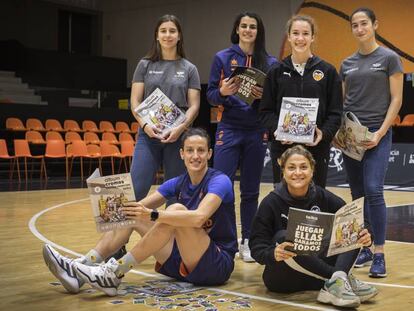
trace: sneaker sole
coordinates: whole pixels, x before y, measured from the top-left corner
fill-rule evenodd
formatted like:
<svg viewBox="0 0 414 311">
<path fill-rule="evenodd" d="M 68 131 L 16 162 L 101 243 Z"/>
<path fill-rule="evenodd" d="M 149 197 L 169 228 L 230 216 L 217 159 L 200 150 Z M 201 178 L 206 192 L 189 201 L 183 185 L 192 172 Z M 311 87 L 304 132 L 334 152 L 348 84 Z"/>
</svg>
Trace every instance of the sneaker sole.
<svg viewBox="0 0 414 311">
<path fill-rule="evenodd" d="M 372 264 L 372 260 L 370 261 L 368 261 L 362 264 L 354 264 L 354 267 L 357 268 L 362 268 L 366 266 L 370 266 Z"/>
<path fill-rule="evenodd" d="M 378 290 L 376 290 L 376 291 L 370 294 L 366 295 L 358 296 L 360 299 L 361 303 L 365 302 L 371 299 L 377 295 L 378 294 Z"/>
<path fill-rule="evenodd" d="M 368 275 L 370 276 L 368 277 L 375 278 L 383 278 L 387 277 L 387 273 L 383 274 L 375 274 L 370 272 Z"/>
<path fill-rule="evenodd" d="M 44 246 L 43 249 L 43 257 L 46 264 L 50 271 L 61 283 L 64 288 L 70 293 L 75 294 L 79 293 L 80 289 L 79 287 L 73 287 L 68 281 L 61 277 L 58 270 L 57 271 L 56 265 L 60 264 L 55 260 L 52 252 L 50 251 L 48 246 Z"/>
<path fill-rule="evenodd" d="M 355 308 L 359 306 L 360 306 L 360 299 L 352 301 L 339 298 L 322 289 L 321 290 L 318 295 L 317 300 L 318 301 L 325 304 L 331 304 L 335 306 L 347 308 Z"/>
</svg>

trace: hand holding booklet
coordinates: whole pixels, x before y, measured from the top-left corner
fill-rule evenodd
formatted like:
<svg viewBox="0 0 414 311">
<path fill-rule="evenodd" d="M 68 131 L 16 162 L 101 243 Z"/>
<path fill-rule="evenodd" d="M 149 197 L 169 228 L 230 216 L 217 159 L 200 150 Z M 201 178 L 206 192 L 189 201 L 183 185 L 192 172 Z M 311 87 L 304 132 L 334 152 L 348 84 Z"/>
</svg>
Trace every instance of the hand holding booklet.
<svg viewBox="0 0 414 311">
<path fill-rule="evenodd" d="M 362 245 L 358 244 L 359 232 L 363 229 L 364 223 L 364 217 L 363 213 L 364 207 L 364 198 L 362 197 L 340 208 L 335 214 L 305 210 L 290 207 L 289 211 L 286 241 L 294 243 L 294 248 L 285 248 L 294 252 L 298 255 L 319 255 L 330 256 L 335 255 L 362 247 Z"/>
<path fill-rule="evenodd" d="M 232 73 L 228 78 L 229 79 L 236 77 L 240 80 L 240 87 L 235 95 L 245 102 L 250 105 L 254 102 L 255 99 L 252 95 L 252 90 L 253 86 L 258 86 L 263 87 L 266 76 L 266 74 L 257 68 L 251 67 L 237 66 Z"/>
<path fill-rule="evenodd" d="M 278 122 L 277 128 L 274 134 L 276 140 L 283 141 L 287 141 L 299 143 L 312 143 L 315 138 L 316 121 L 319 103 L 319 99 L 317 98 L 283 97 Z"/>
<path fill-rule="evenodd" d="M 341 127 L 338 131 L 335 136 L 335 140 L 336 144 L 341 150 L 345 154 L 349 157 L 354 159 L 358 161 L 361 161 L 366 150 L 361 143 L 365 141 L 368 141 L 372 140 L 374 134 L 370 132 L 367 127 L 363 126 L 355 115 L 351 112 L 345 112 L 343 116 Z"/>
<path fill-rule="evenodd" d="M 158 88 L 156 88 L 135 110 L 135 111 L 143 121 L 149 125 L 157 127 L 161 131 L 161 135 L 164 136 L 167 131 L 179 125 L 184 122 L 186 118 L 184 113 Z"/>
<path fill-rule="evenodd" d="M 96 169 L 92 175 L 87 179 L 87 183 L 90 194 L 91 205 L 94 218 L 98 232 L 110 231 L 118 228 L 134 226 L 136 224 L 135 220 L 128 220 L 120 209 L 125 202 L 135 202 L 135 196 L 131 177 L 129 173 L 106 176 L 100 176 L 99 169 Z"/>
</svg>

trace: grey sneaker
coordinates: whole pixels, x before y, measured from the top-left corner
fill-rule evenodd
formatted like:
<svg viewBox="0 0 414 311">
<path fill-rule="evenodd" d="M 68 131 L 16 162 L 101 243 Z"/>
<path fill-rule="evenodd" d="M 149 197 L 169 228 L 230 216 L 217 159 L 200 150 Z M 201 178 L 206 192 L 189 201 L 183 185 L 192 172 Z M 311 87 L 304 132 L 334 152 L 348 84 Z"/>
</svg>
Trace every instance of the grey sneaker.
<svg viewBox="0 0 414 311">
<path fill-rule="evenodd" d="M 255 262 L 255 261 L 251 256 L 249 245 L 248 246 L 249 241 L 248 239 L 244 239 L 243 243 L 240 245 L 239 250 L 239 257 L 245 262 Z"/>
<path fill-rule="evenodd" d="M 111 258 L 107 263 L 102 264 L 98 266 L 90 266 L 80 263 L 76 263 L 76 268 L 75 270 L 78 277 L 82 279 L 93 287 L 103 292 L 109 296 L 117 296 L 117 289 L 121 282 L 122 277 L 118 277 L 115 273 L 119 265 L 115 258 Z"/>
<path fill-rule="evenodd" d="M 356 279 L 351 273 L 348 277 L 351 287 L 354 293 L 359 297 L 361 302 L 364 302 L 372 298 L 378 294 L 378 290 L 375 287 Z"/>
<path fill-rule="evenodd" d="M 61 283 L 68 292 L 74 294 L 79 293 L 80 289 L 85 282 L 77 276 L 74 270 L 76 260 L 71 259 L 61 255 L 50 245 L 47 244 L 43 246 L 43 257 L 46 264 L 51 272 Z"/>
<path fill-rule="evenodd" d="M 317 301 L 328 304 L 328 303 L 339 307 L 344 307 L 355 308 L 360 305 L 360 298 L 353 292 L 347 276 L 345 272 L 339 271 L 332 275 L 331 279 L 326 281 L 323 288 L 320 291 L 317 298 Z"/>
</svg>

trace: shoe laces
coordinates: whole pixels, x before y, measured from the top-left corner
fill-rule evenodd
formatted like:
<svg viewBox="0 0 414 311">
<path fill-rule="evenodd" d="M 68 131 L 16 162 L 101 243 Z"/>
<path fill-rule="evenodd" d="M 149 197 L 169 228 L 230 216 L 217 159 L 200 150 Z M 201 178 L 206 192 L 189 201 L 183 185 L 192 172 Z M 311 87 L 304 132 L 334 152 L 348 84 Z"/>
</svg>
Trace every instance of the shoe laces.
<svg viewBox="0 0 414 311">
<path fill-rule="evenodd" d="M 373 265 L 385 265 L 385 261 L 383 256 L 374 256 L 373 261 Z"/>
<path fill-rule="evenodd" d="M 105 275 L 104 276 L 109 274 L 110 275 L 112 274 L 116 276 L 115 273 L 116 270 L 119 264 L 117 262 L 114 258 L 112 258 L 106 263 L 102 264 L 97 267 L 97 274 L 101 275 Z"/>
<path fill-rule="evenodd" d="M 359 288 L 365 286 L 366 284 L 353 276 L 351 273 L 349 276 L 349 282 L 352 288 L 352 286 L 353 284 L 355 288 Z"/>
</svg>

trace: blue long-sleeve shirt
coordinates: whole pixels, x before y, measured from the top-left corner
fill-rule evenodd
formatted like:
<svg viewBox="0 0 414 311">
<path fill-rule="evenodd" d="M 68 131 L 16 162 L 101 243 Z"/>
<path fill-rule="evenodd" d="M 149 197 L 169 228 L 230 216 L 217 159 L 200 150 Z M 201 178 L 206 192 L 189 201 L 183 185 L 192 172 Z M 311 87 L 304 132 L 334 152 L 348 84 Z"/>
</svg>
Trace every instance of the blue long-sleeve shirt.
<svg viewBox="0 0 414 311">
<path fill-rule="evenodd" d="M 210 104 L 214 106 L 222 105 L 224 108 L 221 121 L 221 126 L 239 129 L 257 129 L 262 127 L 258 117 L 258 109 L 260 100 L 256 100 L 251 106 L 246 103 L 234 95 L 228 96 L 221 96 L 219 91 L 222 80 L 230 76 L 235 66 L 249 66 L 251 62 L 251 56 L 245 54 L 241 49 L 238 44 L 233 44 L 231 47 L 218 52 L 215 56 L 211 67 L 210 76 L 207 91 L 207 98 Z M 267 57 L 268 69 L 273 64 L 277 62 L 276 58 L 269 56 Z"/>
</svg>

